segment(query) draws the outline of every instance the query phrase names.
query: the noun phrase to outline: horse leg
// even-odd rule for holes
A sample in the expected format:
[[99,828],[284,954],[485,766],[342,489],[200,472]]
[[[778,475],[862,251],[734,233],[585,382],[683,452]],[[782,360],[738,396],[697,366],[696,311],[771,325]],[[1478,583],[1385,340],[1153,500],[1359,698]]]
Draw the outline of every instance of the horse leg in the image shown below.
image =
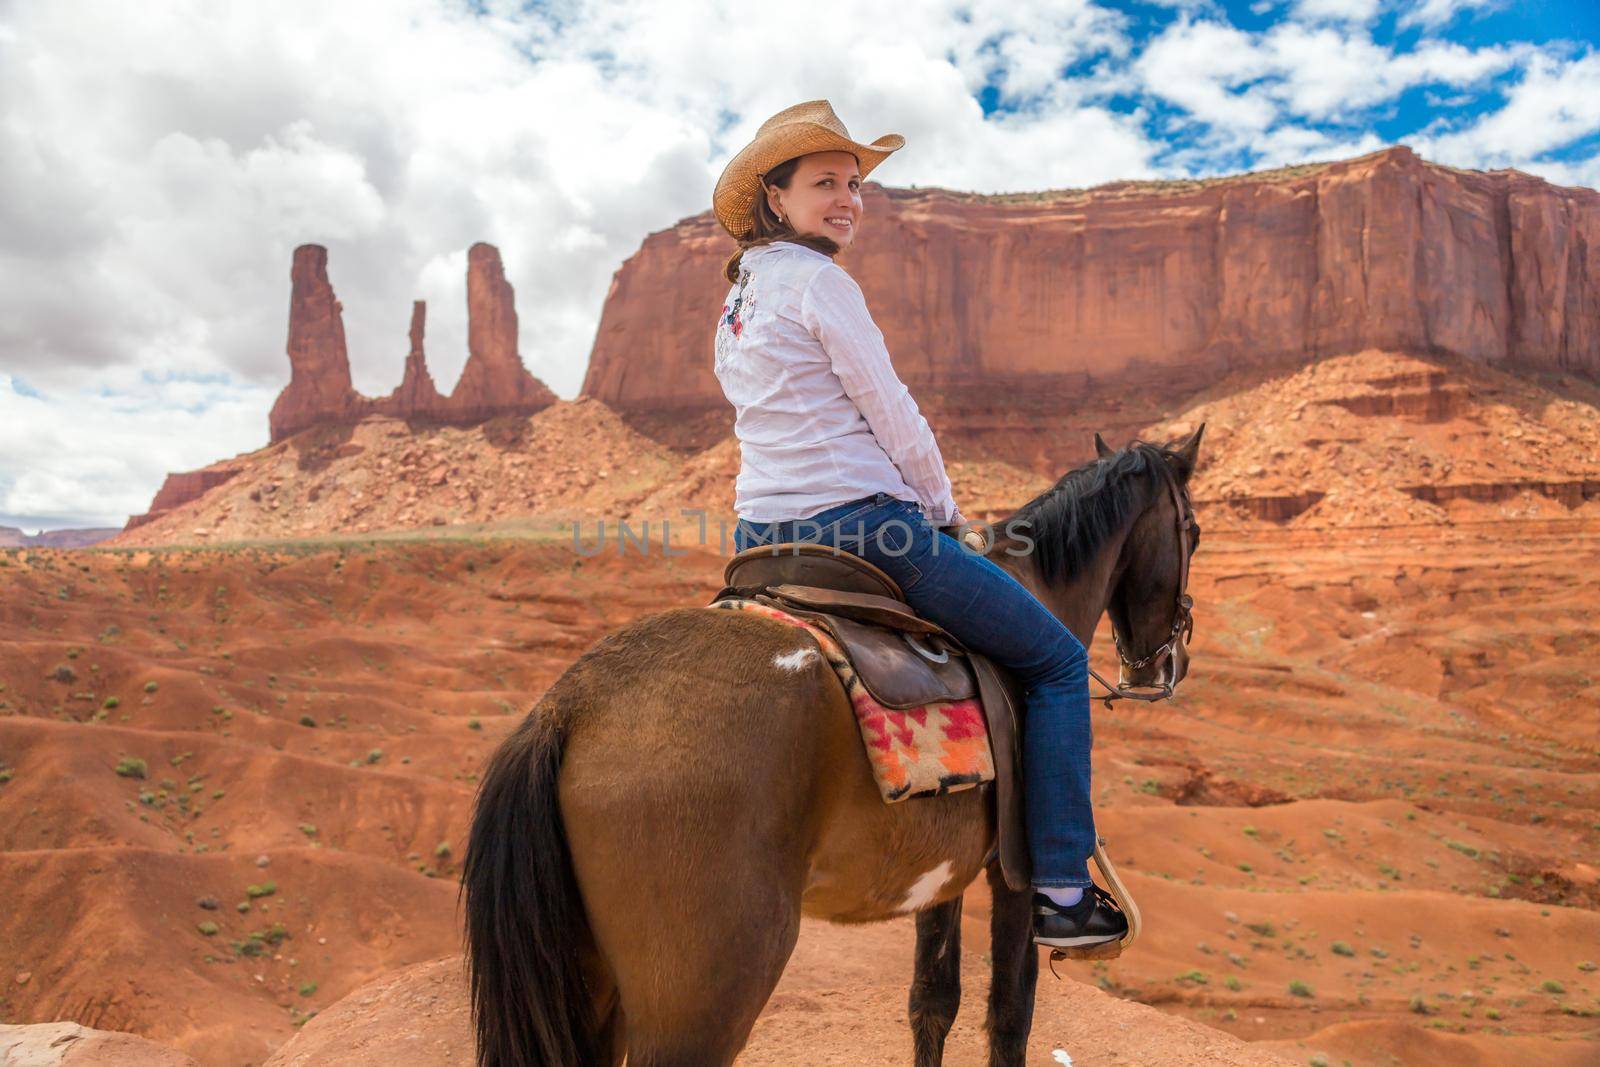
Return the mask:
[[622,985],[622,1009],[626,1016],[625,1039],[628,1067],[731,1067],[779,979],[798,938],[800,913],[797,894],[754,888],[730,878],[720,898],[712,887],[694,898],[705,902],[699,915],[685,918],[675,931],[642,929],[667,919],[644,908],[637,916],[636,944],[626,950],[641,964]]
[[914,1043],[914,1062],[917,1067],[940,1067],[946,1038],[958,1011],[960,998],[960,922],[962,898],[958,898],[916,913],[916,942],[914,978],[910,992],[909,1011]]
[[986,1027],[989,1038],[989,1067],[1025,1067],[1027,1043],[1031,1029],[1038,968],[1038,952],[1032,940],[1031,894],[1027,891],[1015,892],[1007,886],[996,861],[987,868],[992,899],[991,932],[992,977]]

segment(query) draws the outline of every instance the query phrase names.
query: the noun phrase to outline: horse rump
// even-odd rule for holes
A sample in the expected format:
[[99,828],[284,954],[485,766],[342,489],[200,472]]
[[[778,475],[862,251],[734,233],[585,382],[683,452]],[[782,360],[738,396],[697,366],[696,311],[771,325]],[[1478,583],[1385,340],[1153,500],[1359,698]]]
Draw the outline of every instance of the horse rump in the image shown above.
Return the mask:
[[462,884],[471,1005],[478,1067],[587,1067],[598,1063],[595,1013],[582,968],[582,952],[590,937],[559,808],[557,788],[563,748],[563,734],[550,709],[537,708],[494,752],[478,791],[463,866]]

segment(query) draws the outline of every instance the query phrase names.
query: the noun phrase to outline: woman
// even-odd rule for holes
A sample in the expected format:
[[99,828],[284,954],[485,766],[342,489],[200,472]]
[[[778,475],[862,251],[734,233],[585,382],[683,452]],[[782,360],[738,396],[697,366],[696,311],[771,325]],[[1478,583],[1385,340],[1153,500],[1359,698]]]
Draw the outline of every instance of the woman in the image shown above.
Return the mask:
[[[853,141],[825,99],[798,104],[771,117],[724,171],[714,190],[714,213],[740,246],[724,269],[731,286],[715,334],[715,371],[735,411],[742,461],[736,484],[736,549],[792,540],[832,545],[862,556],[891,575],[916,611],[1018,674],[1028,692],[1023,750],[1024,784],[1034,884],[1035,942],[1052,946],[1087,945],[1120,939],[1127,926],[1121,915],[1098,902],[1086,866],[1096,841],[1090,797],[1090,728],[1086,651],[1076,637],[1012,576],[938,527],[964,528],[934,435],[896,372],[858,286],[832,257],[857,243],[863,212],[860,181],[905,141],[891,133],[866,146]],[[966,543],[981,549],[981,535],[965,530]]]

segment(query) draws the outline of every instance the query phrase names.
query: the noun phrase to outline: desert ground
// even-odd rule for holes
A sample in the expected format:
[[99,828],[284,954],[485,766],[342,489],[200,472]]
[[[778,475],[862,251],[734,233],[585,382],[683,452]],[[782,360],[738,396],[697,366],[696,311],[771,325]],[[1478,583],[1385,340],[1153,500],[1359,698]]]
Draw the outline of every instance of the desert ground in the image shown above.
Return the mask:
[[[559,532],[502,535],[449,528],[424,534],[167,548],[9,549],[0,554],[0,852],[0,1023],[66,1021],[144,1036],[209,1066],[340,1062],[327,1050],[359,1047],[352,1028],[396,1009],[381,997],[341,999],[375,980],[428,996],[431,1011],[408,1011],[417,1063],[469,1062],[458,962],[457,866],[475,781],[486,756],[574,657],[605,633],[658,610],[706,602],[720,584],[721,550],[583,555]],[[1035,1037],[1038,1062],[1108,1063],[1593,1064],[1600,1060],[1600,525],[1584,508],[1567,515],[1462,517],[1447,524],[1208,528],[1192,569],[1197,619],[1190,676],[1169,704],[1095,706],[1094,771],[1099,827],[1144,912],[1145,934],[1123,959],[1043,973]],[[858,929],[809,925],[743,1063],[908,1063],[904,1008],[913,930],[905,920]],[[963,946],[967,991],[947,1063],[981,1064],[987,897],[981,884],[968,891]],[[1105,622],[1090,651],[1101,671],[1113,669]]]

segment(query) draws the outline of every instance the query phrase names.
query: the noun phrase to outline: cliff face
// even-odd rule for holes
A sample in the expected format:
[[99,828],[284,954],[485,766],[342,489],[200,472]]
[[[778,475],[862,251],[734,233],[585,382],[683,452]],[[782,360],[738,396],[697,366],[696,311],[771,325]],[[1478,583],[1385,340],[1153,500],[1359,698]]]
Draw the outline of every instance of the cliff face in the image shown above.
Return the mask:
[[[1473,172],[1428,163],[1399,146],[1352,160],[1202,181],[1112,183],[1084,192],[988,197],[933,190],[895,190],[867,184],[863,245],[838,259],[863,287],[901,376],[914,389],[1085,396],[1122,385],[1171,397],[1186,394],[1229,371],[1260,365],[1295,365],[1318,357],[1376,347],[1600,379],[1600,192],[1557,187],[1517,171]],[[713,330],[727,287],[719,269],[734,247],[708,213],[651,236],[615,275],[582,392],[630,412],[681,412],[727,405],[710,367]]]
[[512,287],[506,282],[499,253],[493,246],[478,242],[469,251],[468,288],[470,355],[457,386],[448,398],[439,393],[426,366],[424,351],[425,305],[414,301],[409,351],[401,384],[385,398],[368,398],[353,390],[339,304],[327,273],[327,251],[319,245],[303,245],[294,252],[288,346],[292,378],[273,405],[269,418],[272,443],[317,425],[351,423],[372,414],[450,423],[474,423],[499,414],[533,414],[555,401],[555,395],[525,369],[517,348],[517,318]]

